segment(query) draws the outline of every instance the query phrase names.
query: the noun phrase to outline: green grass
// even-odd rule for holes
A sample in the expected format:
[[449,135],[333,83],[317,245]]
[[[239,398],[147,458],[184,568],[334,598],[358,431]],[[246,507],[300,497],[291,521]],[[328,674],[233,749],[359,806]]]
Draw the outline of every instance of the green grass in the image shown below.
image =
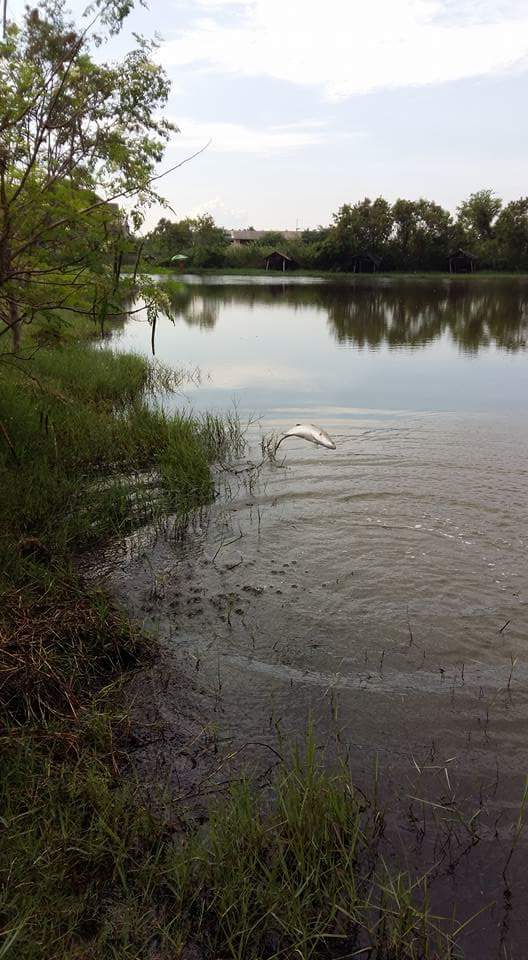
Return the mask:
[[[80,342],[39,349],[30,359],[0,365],[0,481],[2,492],[0,541],[0,706],[8,723],[36,716],[45,724],[55,711],[71,718],[79,688],[95,689],[99,678],[110,676],[135,656],[143,641],[117,615],[102,595],[87,592],[76,571],[80,555],[112,537],[123,535],[141,524],[163,522],[169,512],[174,518],[173,530],[185,530],[190,512],[215,498],[210,465],[244,446],[237,417],[167,415],[150,402],[153,392],[178,386],[178,375],[137,356],[117,354],[108,349],[94,349]],[[30,354],[34,345],[28,340],[26,348]]]
[[426,885],[420,882],[413,887],[407,876],[390,874],[377,850],[384,825],[379,810],[370,806],[355,790],[345,764],[329,775],[318,758],[310,732],[302,756],[296,750],[278,769],[273,780],[273,800],[264,811],[262,801],[245,781],[233,788],[228,802],[213,809],[207,830],[191,838],[175,857],[171,887],[178,898],[181,943],[190,937],[205,946],[207,956],[255,960],[264,957],[350,957],[360,950],[371,957],[412,958],[432,956],[436,949],[444,958],[451,955],[452,942],[446,933],[442,933],[428,911]]
[[[84,850],[85,839],[97,845],[119,828],[119,846],[142,812],[131,803],[129,786],[119,779],[111,742],[120,725],[118,708],[108,688],[124,671],[151,656],[152,644],[98,591],[88,590],[76,571],[79,554],[142,523],[156,521],[170,510],[184,525],[189,512],[214,498],[210,464],[244,444],[236,418],[168,416],[151,403],[153,392],[177,387],[178,375],[142,358],[90,347],[85,341],[95,335],[94,327],[81,318],[63,328],[42,322],[24,330],[23,359],[5,358],[0,367],[0,482],[2,489],[0,536],[0,678],[1,749],[5,760],[1,811],[4,827],[2,866],[5,898],[0,956],[54,956],[53,941],[62,942],[63,925],[75,926],[74,902],[79,912],[94,883],[103,908],[109,865],[95,853],[88,878],[73,868],[69,850]],[[116,846],[111,851],[111,878],[120,867]],[[102,797],[91,814],[83,798]],[[31,935],[20,940],[20,923]],[[75,956],[71,941],[64,956]],[[152,497],[152,476],[159,488]],[[143,471],[147,471],[150,483],[143,483]],[[106,817],[110,805],[113,827]]]
[[356,793],[345,765],[332,774],[325,773],[309,736],[303,760],[297,751],[275,771],[267,804],[244,780],[234,786],[226,800],[211,809],[210,820],[204,828],[161,821],[147,810],[134,783],[115,777],[115,721],[93,707],[78,723],[75,740],[50,725],[47,742],[13,738],[5,752],[5,770],[2,787],[4,829],[0,851],[10,881],[4,886],[1,907],[6,924],[3,954],[26,960],[88,958],[177,960],[192,943],[204,957],[255,960],[274,957],[333,958],[365,955],[378,960],[412,960],[454,957],[453,938],[429,912],[426,881],[412,884],[407,876],[387,869],[378,851],[383,825],[380,813]]
[[[28,366],[8,366],[0,375],[0,419],[4,428],[0,441],[0,482],[4,491],[2,508],[8,521],[0,533],[0,568],[11,577],[20,565],[18,544],[27,537],[37,538],[56,564],[67,563],[70,553],[91,547],[102,538],[137,523],[138,507],[143,504],[142,520],[152,519],[166,509],[185,512],[210,500],[215,492],[209,471],[211,462],[225,456],[227,447],[241,448],[241,434],[238,422],[211,418],[194,419],[186,415],[168,416],[147,401],[155,389],[176,385],[177,377],[137,356],[124,355],[79,345],[40,350]],[[146,468],[157,470],[162,494],[155,502],[137,479]]]
[[[160,841],[160,830],[125,780],[117,781],[111,765],[116,762],[114,742],[116,721],[93,708],[78,718],[73,735],[58,724],[49,723],[44,735],[12,735],[9,742],[3,744],[4,766],[1,793],[4,828],[0,846],[5,882],[0,902],[4,925],[4,952],[11,936],[15,939],[10,949],[0,955],[39,960],[58,958],[119,956],[132,958],[135,954],[124,945],[124,929],[117,953],[111,932],[112,912],[122,908],[124,925],[133,923],[127,900],[133,888],[139,908],[139,890],[144,910],[148,896],[149,862],[149,847]],[[134,936],[141,937],[141,924],[136,922]]]
[[[360,282],[392,279],[407,280],[428,280],[443,279],[458,282],[464,281],[477,282],[492,279],[522,279],[528,276],[527,272],[487,271],[483,270],[470,274],[452,274],[447,271],[381,271],[375,274],[356,273],[343,271],[301,269],[285,273],[273,270],[267,271],[262,268],[240,267],[196,268],[189,267],[184,273],[207,276],[248,276],[277,278],[282,277],[307,277],[336,280],[352,280]],[[152,274],[158,274],[172,278],[176,286],[182,287],[181,275],[176,273],[173,268],[151,265]]]

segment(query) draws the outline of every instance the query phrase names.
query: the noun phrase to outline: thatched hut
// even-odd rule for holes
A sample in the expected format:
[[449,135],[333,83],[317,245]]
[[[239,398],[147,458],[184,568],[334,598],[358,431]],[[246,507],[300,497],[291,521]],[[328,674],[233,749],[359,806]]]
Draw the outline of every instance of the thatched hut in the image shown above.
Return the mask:
[[478,268],[478,258],[473,254],[460,248],[449,255],[449,273],[474,273]]
[[354,273],[374,273],[378,271],[382,262],[382,257],[376,255],[370,252],[365,252],[363,253],[359,253],[353,256],[351,262],[351,267]]
[[297,269],[299,265],[294,259],[278,251],[274,251],[266,256],[264,262],[266,271],[271,270],[276,270],[284,272],[291,270]]

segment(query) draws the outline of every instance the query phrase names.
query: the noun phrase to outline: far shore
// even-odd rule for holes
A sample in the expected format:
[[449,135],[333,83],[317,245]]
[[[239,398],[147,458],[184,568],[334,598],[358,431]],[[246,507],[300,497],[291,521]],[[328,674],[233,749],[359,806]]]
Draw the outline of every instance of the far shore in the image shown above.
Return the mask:
[[404,280],[434,280],[471,281],[524,279],[528,279],[528,273],[524,272],[477,271],[473,273],[453,273],[438,271],[393,271],[369,273],[359,273],[340,271],[305,270],[279,271],[256,268],[239,268],[229,267],[207,268],[194,268],[190,267],[181,272],[171,267],[151,264],[149,268],[153,274],[164,274],[176,277],[183,277],[187,275],[208,276],[231,276],[270,277],[275,279],[279,277],[305,277],[327,279],[343,281],[389,280],[393,279]]

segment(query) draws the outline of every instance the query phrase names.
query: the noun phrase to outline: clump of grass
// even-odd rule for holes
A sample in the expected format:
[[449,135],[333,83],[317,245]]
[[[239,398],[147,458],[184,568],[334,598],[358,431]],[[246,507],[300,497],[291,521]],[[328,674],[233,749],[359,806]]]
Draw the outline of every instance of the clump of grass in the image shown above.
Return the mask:
[[210,470],[209,450],[203,440],[201,424],[186,416],[181,416],[173,420],[168,431],[167,443],[160,460],[160,473],[163,485],[168,492],[173,506],[178,507],[185,512],[195,503],[208,503],[213,498],[214,486]]
[[201,945],[205,957],[226,957],[247,960],[276,957],[327,958],[362,956],[408,960],[434,956],[445,958],[452,956],[452,942],[428,912],[426,884],[413,883],[407,875],[389,872],[378,853],[382,818],[354,788],[345,764],[330,775],[318,761],[313,740],[309,735],[303,760],[298,752],[279,768],[273,784],[272,801],[264,813],[262,799],[245,783],[235,785],[228,800],[213,810],[208,830],[190,839],[175,855],[171,887],[177,898],[173,921],[184,943],[186,938]]
[[[229,797],[212,809],[209,824],[195,831],[180,830],[151,816],[132,783],[115,777],[115,731],[104,714],[91,712],[84,717],[82,751],[57,734],[53,748],[13,738],[7,749],[3,793],[4,836],[0,843],[0,855],[9,872],[2,903],[8,936],[16,937],[13,955],[23,960],[52,956],[57,960],[151,958],[178,960],[186,947],[205,960],[269,960],[280,957],[339,958],[365,955],[377,960],[446,960],[454,956],[452,942],[428,911],[426,890],[402,874],[390,874],[378,855],[381,817],[354,789],[345,766],[331,774],[323,772],[310,739],[304,760],[297,753],[276,772],[267,804],[244,781],[233,788]],[[53,725],[46,730],[53,743]]]
[[[179,375],[142,358],[76,346],[40,351],[29,369],[10,366],[0,374],[0,480],[3,492],[2,508],[7,519],[0,534],[0,567],[17,581],[27,571],[18,546],[27,538],[38,538],[55,563],[66,563],[73,552],[89,548],[111,533],[124,533],[140,521],[149,522],[168,509],[187,515],[189,511],[210,501],[215,493],[209,465],[243,444],[240,422],[232,418],[169,416],[148,401],[155,389],[175,389]],[[142,488],[140,473],[148,468],[158,472],[162,498],[153,498]],[[104,476],[104,484],[92,482]]]
[[[0,853],[4,881],[0,901],[4,938],[0,942],[0,955],[25,960],[122,957],[145,956],[156,930],[155,913],[150,899],[154,891],[150,885],[161,878],[155,864],[160,856],[162,831],[139,799],[131,783],[116,778],[115,719],[93,709],[80,716],[74,730],[69,731],[55,721],[20,736],[14,727],[2,741],[3,773],[0,789],[3,824]],[[121,920],[120,933],[113,934],[113,914]]]
[[160,475],[164,486],[170,496],[172,506],[180,509],[185,513],[195,504],[207,504],[214,496],[214,485],[210,470],[210,465],[222,460],[229,455],[238,456],[244,447],[243,431],[237,415],[227,415],[223,417],[207,414],[199,418],[183,415],[176,415],[169,424],[167,442],[160,460]]
[[221,416],[214,415],[206,413],[200,420],[200,434],[207,456],[211,462],[222,461],[228,456],[240,456],[245,448],[244,433],[240,419],[236,411],[232,413],[228,412]]

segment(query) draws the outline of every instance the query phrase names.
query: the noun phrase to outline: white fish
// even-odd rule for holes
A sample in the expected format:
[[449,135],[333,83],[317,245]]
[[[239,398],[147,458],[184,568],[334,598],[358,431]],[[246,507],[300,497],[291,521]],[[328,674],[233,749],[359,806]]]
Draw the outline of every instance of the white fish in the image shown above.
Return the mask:
[[336,450],[336,445],[326,432],[318,426],[311,424],[298,424],[282,436],[278,442],[275,449],[276,451],[282,441],[290,437],[297,437],[329,449]]

